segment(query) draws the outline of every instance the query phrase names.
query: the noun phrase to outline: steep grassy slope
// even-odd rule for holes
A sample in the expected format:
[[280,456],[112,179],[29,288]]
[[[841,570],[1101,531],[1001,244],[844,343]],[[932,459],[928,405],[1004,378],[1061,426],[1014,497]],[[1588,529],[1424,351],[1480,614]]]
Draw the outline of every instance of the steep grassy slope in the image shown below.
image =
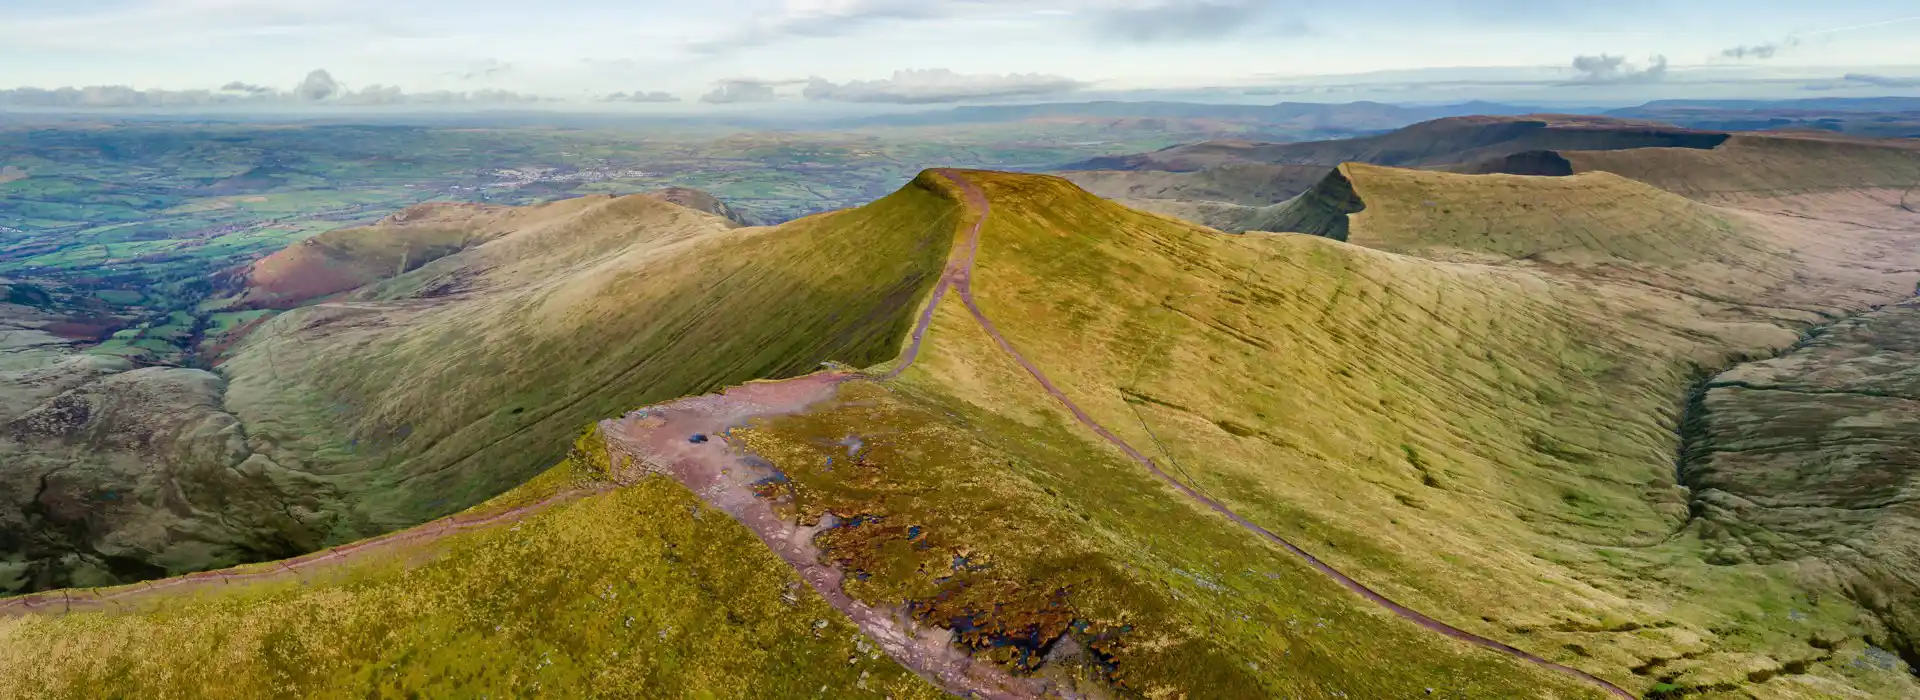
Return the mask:
[[1081,692],[1151,697],[1420,697],[1433,688],[1440,696],[1581,698],[1601,695],[1575,681],[1456,643],[1380,612],[1282,552],[1183,500],[1123,457],[1087,441],[1078,426],[1052,415],[1023,413],[1035,399],[1020,368],[1005,358],[957,306],[939,312],[921,363],[966,368],[972,381],[1004,382],[1010,392],[995,396],[1023,409],[970,404],[936,375],[910,370],[902,387],[855,382],[833,402],[805,415],[780,419],[734,435],[786,477],[770,493],[790,500],[790,516],[805,524],[834,515],[842,523],[817,537],[825,557],[849,570],[848,592],[875,605],[902,607],[922,622],[949,628],[979,658],[1020,672],[1073,681]]
[[869,206],[766,229],[728,229],[701,215],[645,197],[600,199],[366,290],[354,300],[303,309],[277,318],[256,332],[221,368],[234,379],[227,405],[250,426],[250,446],[276,462],[337,478],[367,498],[354,503],[355,516],[371,521],[336,533],[336,539],[413,522],[475,502],[525,479],[577,426],[634,406],[758,378],[807,372],[828,359],[866,365],[892,354],[913,302],[938,271],[953,212],[931,194],[911,188]]
[[1812,576],[1830,579],[1873,608],[1887,626],[1886,637],[1916,667],[1920,662],[1920,560],[1920,442],[1920,333],[1920,304],[1911,301],[1837,323],[1785,355],[1735,368],[1708,381],[1691,409],[1682,479],[1695,490],[1702,533],[1712,561],[1728,563],[1796,561]]
[[[1735,323],[1706,318],[1699,298],[1603,279],[1563,279],[1521,266],[1439,264],[1303,236],[1228,236],[1118,209],[1053,179],[980,175],[994,203],[974,278],[982,307],[1004,334],[1098,420],[1210,495],[1400,600],[1460,626],[1636,687],[1765,684],[1769,696],[1817,696],[1850,686],[1878,692],[1911,687],[1901,673],[1865,673],[1842,662],[1865,650],[1859,610],[1821,586],[1794,578],[1792,565],[1710,566],[1703,543],[1687,525],[1688,498],[1673,476],[1675,412],[1693,364],[1790,341],[1794,332],[1759,315]],[[993,348],[951,331],[925,364],[926,375],[975,407],[1035,427],[1067,420],[1020,378],[977,366]],[[1913,273],[1870,271],[1839,292],[1868,296],[1913,283]],[[1887,268],[1913,269],[1912,253]],[[1745,261],[1738,245],[1721,253]],[[1657,659],[1689,659],[1668,669]]]
[[[11,460],[1,494],[20,514],[0,520],[9,590],[109,583],[295,554],[425,521],[501,493],[559,457],[568,435],[586,423],[646,403],[756,378],[803,373],[831,360],[868,364],[892,354],[912,304],[938,269],[955,213],[934,195],[911,189],[870,206],[771,228],[749,229],[648,196],[585,198],[518,210],[442,205],[410,211],[403,219],[334,237],[367,243],[426,233],[466,241],[465,248],[393,277],[404,265],[367,267],[384,280],[352,296],[283,313],[253,330],[214,373],[181,369],[130,374],[126,381],[64,388],[23,409],[0,444]],[[135,380],[177,378],[165,386]]]
[[1155,171],[1068,171],[1060,174],[1088,191],[1110,199],[1123,200],[1201,200],[1251,206],[1261,206],[1291,198],[1318,183],[1333,167],[1317,165],[1238,164],[1187,172]]
[[[1140,210],[1200,223],[1227,232],[1238,233],[1252,230],[1302,232],[1345,241],[1348,231],[1348,215],[1364,209],[1364,203],[1357,199],[1347,178],[1333,168],[1312,167],[1317,174],[1312,182],[1282,189],[1264,188],[1259,192],[1248,192],[1242,199],[1256,204],[1242,204],[1191,198],[1195,194],[1190,188],[1176,187],[1154,191],[1162,198],[1131,198],[1114,194],[1139,190],[1137,181],[1163,176],[1184,178],[1201,175],[1225,181],[1223,189],[1231,187],[1242,167],[1231,166],[1196,173],[1090,172],[1064,174],[1068,179],[1084,187],[1091,181],[1090,191]],[[1273,198],[1256,199],[1264,194]]]
[[[879,653],[741,527],[668,480],[656,479],[559,505],[519,521],[354,556],[348,563],[262,582],[215,584],[204,591],[137,596],[107,610],[0,617],[0,696],[48,698],[137,697],[255,698],[266,697],[807,697],[831,687],[837,697],[933,698],[940,693]],[[495,510],[545,498],[559,488],[586,486],[605,476],[604,454],[585,453],[486,508]]]

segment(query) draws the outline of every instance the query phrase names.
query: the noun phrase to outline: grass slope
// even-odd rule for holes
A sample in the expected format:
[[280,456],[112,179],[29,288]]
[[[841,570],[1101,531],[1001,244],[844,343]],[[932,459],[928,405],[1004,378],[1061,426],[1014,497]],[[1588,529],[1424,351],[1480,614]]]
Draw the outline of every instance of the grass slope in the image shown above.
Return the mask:
[[1920,146],[1910,141],[1886,140],[1877,141],[1805,135],[1788,136],[1736,134],[1718,148],[1707,150],[1662,148],[1604,152],[1573,150],[1563,153],[1577,172],[1603,170],[1645,182],[1688,197],[1711,202],[1741,204],[1757,199],[1798,195],[1893,190],[1896,196],[1920,183]]
[[[1591,279],[1564,280],[1521,265],[1441,264],[1305,236],[1228,236],[1115,207],[1055,178],[978,175],[994,202],[974,278],[981,305],[1009,338],[1102,423],[1184,475],[1190,483],[1401,601],[1455,624],[1649,692],[1660,684],[1764,686],[1771,697],[1816,697],[1854,687],[1870,693],[1913,688],[1904,674],[1870,674],[1835,660],[1866,649],[1857,607],[1794,578],[1791,566],[1706,565],[1702,542],[1687,530],[1687,496],[1673,478],[1675,412],[1695,361],[1762,349],[1793,334],[1765,320],[1746,319],[1756,332],[1715,335],[1696,298]],[[963,358],[991,356],[992,347],[948,333],[943,361],[928,360],[927,375],[973,407],[1031,427],[1064,421],[1060,413],[1020,377],[988,372]],[[1655,660],[1684,658],[1687,663],[1663,673]],[[1647,317],[1696,316],[1644,328]],[[1685,260],[1650,257],[1648,265],[1685,264]]]
[[[23,376],[55,391],[26,394],[0,433],[0,451],[10,463],[0,493],[14,515],[0,519],[0,585],[11,591],[116,583],[291,555],[420,523],[502,493],[557,459],[577,427],[640,405],[758,378],[802,374],[830,360],[869,364],[890,356],[909,322],[910,307],[940,268],[954,213],[939,196],[912,188],[868,207],[755,230],[651,196],[592,197],[521,209],[448,205],[415,208],[378,227],[350,231],[295,250],[347,251],[377,283],[358,292],[248,323],[251,329],[215,371],[158,368],[84,384],[58,385]],[[462,240],[463,249],[419,266],[400,262],[418,235]],[[235,342],[210,325],[208,335]]]
[[[151,596],[125,610],[0,618],[0,696],[68,698],[115,697],[519,697],[553,695],[607,697],[811,697],[829,688],[835,697],[934,698],[939,692],[871,648],[855,628],[802,583],[747,530],[664,478],[549,508],[523,520],[369,555],[299,578],[219,586],[197,593]],[[487,507],[539,500],[557,488],[601,478],[605,455],[587,451]]]
[[1920,432],[1920,375],[1914,370],[1920,351],[1920,303],[1910,301],[1834,324],[1788,353],[1725,372],[1705,384],[1690,416],[1688,449],[1681,473],[1698,494],[1703,536],[1713,561],[1732,563],[1794,561],[1811,576],[1830,578],[1873,609],[1886,628],[1882,636],[1913,665],[1920,666],[1920,609],[1911,604],[1920,593],[1920,500],[1914,498],[1920,483],[1920,447],[1910,437]]
[[279,464],[333,478],[351,515],[334,520],[329,538],[338,541],[425,520],[500,493],[555,457],[566,436],[582,424],[637,406],[759,378],[804,374],[828,359],[867,365],[889,357],[910,322],[911,307],[941,266],[953,211],[943,199],[910,187],[865,207],[761,229],[732,229],[720,219],[642,196],[578,202],[552,216],[531,217],[506,235],[372,287],[350,300],[296,310],[262,325],[221,367],[232,380],[227,405],[248,424],[250,448]]

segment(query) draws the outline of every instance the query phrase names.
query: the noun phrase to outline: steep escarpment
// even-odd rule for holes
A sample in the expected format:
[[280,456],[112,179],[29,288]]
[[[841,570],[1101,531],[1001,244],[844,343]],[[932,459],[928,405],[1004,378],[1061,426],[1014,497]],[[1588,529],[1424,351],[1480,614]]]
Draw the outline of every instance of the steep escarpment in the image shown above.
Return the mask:
[[1728,134],[1691,130],[1648,122],[1549,115],[1532,117],[1456,117],[1426,122],[1381,135],[1342,140],[1281,144],[1211,141],[1071,166],[1060,174],[1096,194],[1141,209],[1198,222],[1229,232],[1252,230],[1288,231],[1304,225],[1316,232],[1334,232],[1317,206],[1287,200],[1325,196],[1310,191],[1344,162],[1435,169],[1462,173],[1561,176],[1574,174],[1575,166],[1559,151],[1572,149],[1600,153],[1649,149],[1698,150],[1717,148],[1728,140]]
[[1441,169],[1471,174],[1502,174],[1559,177],[1575,174],[1572,163],[1558,151],[1546,150],[1533,150],[1493,157],[1455,166],[1447,166]]
[[1341,241],[1348,240],[1350,233],[1350,216],[1363,212],[1366,206],[1344,171],[1336,169],[1325,176],[1310,189],[1280,204],[1241,211],[1223,226],[1215,227],[1228,232],[1260,231],[1305,233]]
[[1124,201],[1188,200],[1223,203],[1244,206],[1265,206],[1294,197],[1320,182],[1333,167],[1320,165],[1235,164],[1191,171],[1078,170],[1059,173],[1082,188],[1106,198]]

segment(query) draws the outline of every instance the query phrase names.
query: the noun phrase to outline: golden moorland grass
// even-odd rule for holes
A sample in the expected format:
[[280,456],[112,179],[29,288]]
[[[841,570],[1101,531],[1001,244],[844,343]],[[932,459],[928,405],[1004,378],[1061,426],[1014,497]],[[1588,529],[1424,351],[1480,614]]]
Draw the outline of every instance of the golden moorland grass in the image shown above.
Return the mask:
[[[980,303],[1008,338],[1101,422],[1244,515],[1292,539],[1391,596],[1449,622],[1646,691],[1666,682],[1702,687],[1779,676],[1765,686],[1768,695],[1814,697],[1852,687],[1875,693],[1913,686],[1903,674],[1871,674],[1843,663],[1808,664],[1841,638],[1856,655],[1864,647],[1861,611],[1817,584],[1795,580],[1793,565],[1709,567],[1687,523],[1687,497],[1674,480],[1675,418],[1696,364],[1791,342],[1795,328],[1750,316],[1731,328],[1710,316],[1723,305],[1603,276],[1564,279],[1527,266],[1442,263],[1297,235],[1232,236],[1118,208],[1053,178],[977,174],[994,203],[975,274]],[[1062,420],[1059,410],[1022,377],[987,374],[973,365],[993,347],[936,323],[934,350],[908,378],[934,382],[978,408],[1033,426]],[[1779,257],[1733,236],[1708,253],[1739,269],[1762,267]],[[1881,261],[1887,266],[1853,281],[1856,293],[1911,283],[1911,261]],[[1652,264],[1688,268],[1682,254],[1643,242],[1617,252]],[[1579,225],[1593,235],[1631,237],[1637,228],[1605,229],[1606,210],[1593,207],[1599,220]],[[1357,220],[1355,235],[1394,236]],[[1662,671],[1658,659],[1687,659]],[[1673,318],[1641,327],[1654,314]]]

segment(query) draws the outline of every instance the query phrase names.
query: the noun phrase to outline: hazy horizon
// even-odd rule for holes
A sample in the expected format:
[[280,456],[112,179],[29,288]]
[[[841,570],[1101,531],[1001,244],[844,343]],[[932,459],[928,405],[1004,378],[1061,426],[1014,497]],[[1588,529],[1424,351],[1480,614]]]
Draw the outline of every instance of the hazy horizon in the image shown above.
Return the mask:
[[1495,0],[1424,3],[1389,0],[1279,7],[1256,0],[736,0],[699,4],[567,0],[534,7],[491,0],[454,4],[437,0],[396,8],[365,0],[324,4],[283,0],[115,0],[84,7],[30,0],[0,10],[0,109],[47,108],[179,110],[428,107],[440,109],[511,106],[677,113],[780,110],[857,113],[943,105],[1149,99],[1239,103],[1376,101],[1430,104],[1482,100],[1548,104],[1622,105],[1674,97],[1781,99],[1794,97],[1920,95],[1920,19],[1865,0],[1840,0],[1819,4],[1714,0],[1676,8],[1641,0],[1607,3]]

